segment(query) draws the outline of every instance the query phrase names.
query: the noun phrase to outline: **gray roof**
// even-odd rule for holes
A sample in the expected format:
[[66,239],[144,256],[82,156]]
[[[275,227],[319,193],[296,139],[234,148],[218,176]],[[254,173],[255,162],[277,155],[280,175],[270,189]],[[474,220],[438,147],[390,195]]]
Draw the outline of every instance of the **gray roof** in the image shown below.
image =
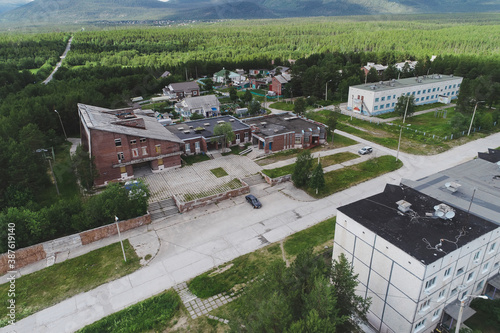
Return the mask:
[[184,99],[181,103],[179,103],[181,107],[185,107],[183,106],[186,105],[187,109],[191,110],[192,109],[200,109],[209,110],[213,107],[217,107],[221,106],[219,101],[215,95],[206,95],[204,96],[188,97]]
[[269,136],[292,132],[301,134],[304,131],[310,132],[318,129],[321,125],[306,119],[301,118],[292,113],[284,112],[286,113],[276,114],[261,117],[247,118],[242,121],[250,126],[254,125],[258,128],[255,133],[256,135]]
[[[448,75],[434,74],[436,75],[422,76],[417,79],[416,77],[410,78],[406,78],[397,80],[387,81],[383,82],[383,84],[377,83],[371,83],[363,84],[352,86],[354,88],[361,89],[369,91],[384,91],[402,88],[407,88],[419,86],[423,86],[427,85],[431,83],[436,83],[454,80],[456,81],[460,81],[464,78],[458,76]],[[375,89],[370,88],[375,86]]]
[[190,81],[188,82],[172,83],[168,86],[169,90],[176,92],[190,92],[193,90],[199,90],[199,86],[196,81]]
[[[167,126],[165,128],[178,137],[183,140],[187,140],[201,137],[208,138],[213,137],[213,130],[215,126],[221,122],[225,122],[229,123],[234,131],[246,129],[250,127],[246,124],[245,124],[238,119],[234,117],[226,115],[226,116],[215,117],[196,120],[186,122]],[[194,130],[199,127],[203,128],[203,130],[199,131]]]
[[283,74],[279,75],[275,76],[275,77],[278,81],[279,82],[283,84],[288,83],[290,81],[291,77],[289,74]]
[[[117,109],[113,110],[105,108],[78,103],[78,107],[82,122],[84,122],[88,128],[103,131],[128,135],[182,143],[180,139],[167,130],[153,117],[138,114],[141,112],[134,113],[134,108]],[[133,124],[140,125],[134,127]]]
[[[402,183],[442,201],[445,203],[466,209],[470,206],[471,213],[500,225],[500,169],[498,165],[481,159],[474,159],[474,160],[464,163],[421,179],[414,181],[403,179]],[[456,191],[452,193],[454,183],[460,185]],[[446,187],[447,184],[453,187]]]
[[[467,213],[467,206],[451,206],[455,214],[446,220],[435,216],[436,209],[442,202],[438,199],[432,197],[404,185],[399,186],[387,184],[383,192],[338,208],[338,210],[413,257],[427,265],[439,259],[485,234],[498,228],[497,225],[475,215]],[[400,199],[412,205],[409,210],[405,212],[400,211],[398,207]]]

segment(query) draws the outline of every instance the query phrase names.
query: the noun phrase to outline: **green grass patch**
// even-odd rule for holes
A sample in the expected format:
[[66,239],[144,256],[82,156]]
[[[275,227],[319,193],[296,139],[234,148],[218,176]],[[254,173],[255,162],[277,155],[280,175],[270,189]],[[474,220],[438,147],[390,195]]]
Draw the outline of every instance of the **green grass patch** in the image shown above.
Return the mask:
[[149,332],[154,331],[158,332],[163,330],[168,325],[170,321],[179,310],[181,301],[177,293],[171,289],[167,291],[138,303],[104,318],[92,324],[85,327],[77,332],[82,333],[104,332],[117,333],[124,333]]
[[[76,258],[70,259],[30,274],[23,276],[16,280],[16,321],[24,318],[34,313],[58,303],[77,294],[91,290],[103,284],[129,274],[140,268],[139,258],[127,239],[123,241],[128,262],[124,262],[120,243],[115,243]],[[0,326],[7,325],[7,299],[3,299],[0,311]],[[0,294],[7,295],[9,284],[2,284],[0,288]]]
[[215,168],[210,170],[215,176],[219,178],[225,176],[226,176],[229,174],[221,167],[217,168]]
[[154,103],[146,104],[142,105],[142,109],[151,109],[162,110],[167,108],[171,108],[171,104],[168,102],[160,102],[158,103]]
[[[339,153],[322,157],[320,159],[323,168],[332,165],[338,164],[358,157],[360,156],[349,152],[343,152]],[[287,175],[293,173],[295,167],[295,163],[281,167],[272,169],[264,169],[262,172],[271,178],[275,178]],[[313,169],[317,164],[317,158],[313,158]]]
[[295,256],[308,249],[323,245],[327,242],[333,242],[336,217],[332,217],[313,226],[289,236],[284,243],[284,248],[287,254],[291,256]]
[[294,105],[293,103],[279,102],[275,102],[269,105],[270,108],[272,108],[287,111],[293,111],[294,109]]
[[325,187],[316,194],[316,190],[311,188],[307,188],[306,192],[310,195],[316,198],[321,198],[340,191],[362,182],[379,176],[386,173],[399,169],[403,164],[399,159],[396,163],[394,156],[386,155],[380,157],[371,159],[367,161],[340,169],[328,172],[324,174],[325,182],[326,183]]
[[252,143],[245,143],[245,144],[244,148],[240,148],[240,146],[239,145],[231,146],[230,148],[230,152],[227,152],[221,154],[224,156],[231,155],[239,155],[239,153],[248,148],[248,146]]
[[500,300],[488,300],[476,299],[472,301],[471,306],[473,309],[477,311],[472,317],[465,321],[466,325],[475,331],[479,331],[483,333],[500,333]]
[[[358,142],[354,140],[347,137],[343,136],[339,134],[334,134],[333,144],[333,148],[339,148],[348,146],[353,145],[358,143]],[[328,141],[331,142],[331,140]]]
[[192,165],[192,164],[205,161],[210,160],[210,157],[205,154],[197,154],[193,155],[186,155],[182,156],[182,160],[184,163],[184,165]]
[[281,256],[281,252],[279,244],[274,244],[253,252],[239,257],[217,268],[209,271],[196,277],[188,283],[189,289],[197,296],[201,298],[207,298],[221,293],[225,293],[233,291],[238,291],[246,283],[263,273],[270,263],[275,260],[280,260]]

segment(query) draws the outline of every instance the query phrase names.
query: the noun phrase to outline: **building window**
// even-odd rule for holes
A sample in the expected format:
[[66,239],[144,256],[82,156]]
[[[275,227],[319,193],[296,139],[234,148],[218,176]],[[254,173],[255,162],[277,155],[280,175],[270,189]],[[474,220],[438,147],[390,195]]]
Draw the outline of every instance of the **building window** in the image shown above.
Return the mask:
[[463,273],[464,273],[464,267],[461,267],[461,268],[457,270],[456,275],[457,276]]
[[482,289],[484,285],[484,280],[483,280],[479,282],[476,287],[476,292],[479,292],[481,289],[482,291]]
[[441,309],[436,309],[438,310],[434,311],[432,319],[433,321],[439,318],[441,313]]
[[124,159],[124,153],[122,152],[118,152],[117,155],[119,163],[121,163]]
[[485,264],[484,264],[482,272],[483,273],[487,272],[489,267],[489,262]]
[[381,97],[381,101],[385,101],[385,97]]
[[140,143],[145,143],[146,142],[146,138],[140,138]]
[[388,95],[387,100],[391,100],[391,96],[389,96]]
[[420,89],[417,93],[419,96],[421,93]]
[[200,148],[200,143],[201,142],[197,141],[195,143],[195,149],[197,152]]
[[138,150],[139,149],[136,148],[132,149],[132,157],[137,157],[139,156],[138,151]]
[[155,148],[155,150],[157,154],[161,154],[161,145],[156,145]]
[[426,96],[426,100],[429,100],[429,96]]
[[248,140],[248,136],[249,136],[248,132],[245,132],[244,135],[245,142],[246,141]]
[[435,92],[436,90],[436,88],[434,88],[433,87],[432,92]]
[[380,105],[380,109],[384,109],[384,105],[382,105],[384,104]]
[[411,93],[413,94],[411,95],[415,95],[415,91]]
[[396,99],[396,95],[393,95],[393,99]]
[[489,251],[489,253],[493,252],[494,251],[496,247],[496,243],[492,243],[494,244],[491,244]]
[[446,289],[444,289],[439,293],[438,298],[438,300],[442,299],[442,297],[443,299],[446,293]]
[[415,325],[415,329],[414,332],[417,332],[421,330],[425,327],[425,323],[426,319],[424,319],[422,320]]
[[147,148],[148,147],[142,147],[142,155],[148,155]]
[[240,134],[236,134],[236,140],[240,140]]
[[395,103],[392,103],[392,107],[396,106],[395,105]]
[[421,304],[420,309],[421,312],[423,312],[427,310],[430,306],[430,304],[431,300],[429,299],[427,300]]
[[473,260],[475,261],[479,260],[481,252],[482,251],[479,251],[475,253]]
[[467,278],[467,282],[470,282],[474,277],[474,272],[473,272],[469,273],[469,274]]
[[295,136],[295,144],[300,144],[301,142],[301,137],[299,136]]
[[450,276],[451,272],[451,267],[449,267],[449,268],[445,270],[444,274],[444,278],[446,278]]
[[190,153],[190,144],[188,143],[185,144],[185,149],[186,153]]
[[425,284],[425,289],[429,289],[433,287],[434,286],[436,281],[436,277],[431,278],[433,279],[428,280]]
[[419,100],[419,98],[416,98],[416,102],[420,101]]
[[378,106],[375,106],[374,109],[376,112],[378,110]]
[[387,105],[386,103],[386,108],[389,108],[390,107],[390,103],[388,103]]
[[137,141],[136,139],[132,139],[134,140],[130,140],[130,144],[133,145],[135,145]]
[[494,269],[496,269],[500,266],[500,262],[496,262],[494,265]]
[[464,292],[463,292],[461,297],[460,300],[462,300],[467,296],[468,292],[466,291]]
[[430,93],[431,91],[431,89],[428,89],[427,93]]
[[114,142],[115,140],[115,145],[116,147],[120,147],[122,146],[121,139],[115,139]]
[[459,288],[455,288],[451,290],[450,296],[454,296],[456,293],[457,295],[458,289]]
[[379,102],[379,98],[375,98],[375,102]]

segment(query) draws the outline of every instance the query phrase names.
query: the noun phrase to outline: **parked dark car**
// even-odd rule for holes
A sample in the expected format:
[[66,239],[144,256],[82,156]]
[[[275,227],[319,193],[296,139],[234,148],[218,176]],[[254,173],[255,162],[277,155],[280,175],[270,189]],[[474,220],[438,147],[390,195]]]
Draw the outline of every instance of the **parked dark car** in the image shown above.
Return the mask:
[[253,195],[249,194],[250,195],[246,195],[245,197],[247,201],[248,202],[252,205],[254,209],[257,208],[261,208],[262,206],[262,205],[258,199]]
[[373,151],[372,147],[367,146],[362,148],[357,152],[362,155],[363,155],[372,153]]

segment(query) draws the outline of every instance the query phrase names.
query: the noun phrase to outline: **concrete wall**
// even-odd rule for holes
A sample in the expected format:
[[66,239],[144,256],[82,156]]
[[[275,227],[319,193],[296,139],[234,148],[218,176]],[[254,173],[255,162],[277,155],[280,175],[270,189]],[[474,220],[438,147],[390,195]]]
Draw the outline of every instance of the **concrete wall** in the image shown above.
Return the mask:
[[267,183],[273,186],[277,184],[291,180],[291,174],[275,178],[271,178],[262,172],[260,172],[262,176],[263,176]]
[[[0,275],[4,275],[8,270],[15,270],[56,255],[58,253],[68,251],[110,236],[117,234],[117,229],[115,223],[86,231],[81,233],[63,237],[53,240],[25,248],[19,249],[15,251],[15,257],[16,265],[15,269],[9,269],[7,264],[8,257],[6,252],[0,256]],[[136,218],[119,222],[120,232],[122,232],[147,224],[151,224],[151,218],[150,213]]]
[[188,202],[184,202],[174,194],[173,198],[175,203],[179,210],[179,212],[183,213],[191,210],[197,208],[207,206],[207,205],[229,199],[229,198],[249,193],[250,191],[249,185],[240,179],[243,186],[237,189],[232,190],[222,193],[202,198],[194,200]]

